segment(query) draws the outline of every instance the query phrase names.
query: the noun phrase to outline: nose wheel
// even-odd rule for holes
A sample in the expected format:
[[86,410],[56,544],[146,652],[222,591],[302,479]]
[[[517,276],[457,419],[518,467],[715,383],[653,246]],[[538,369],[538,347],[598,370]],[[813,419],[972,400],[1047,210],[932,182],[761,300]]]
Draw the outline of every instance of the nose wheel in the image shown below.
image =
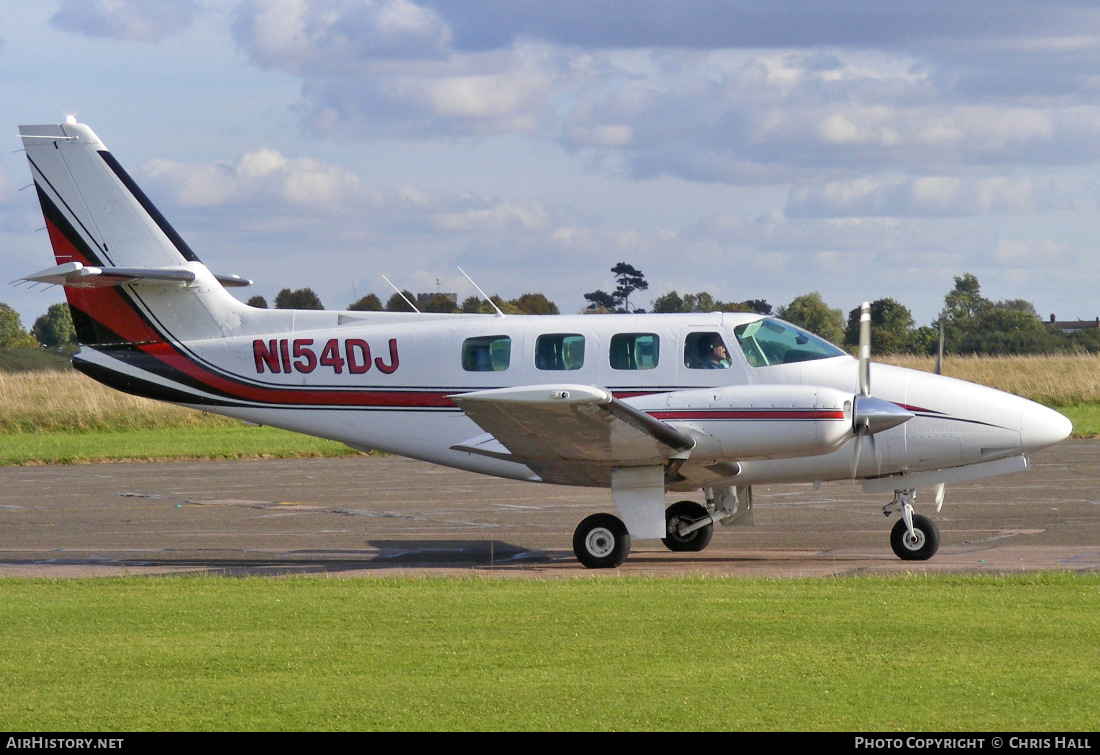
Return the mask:
[[912,490],[896,491],[894,501],[883,509],[886,515],[900,509],[901,519],[895,523],[891,531],[890,542],[894,552],[901,560],[928,560],[937,552],[940,541],[939,531],[934,522],[926,516],[915,514],[911,502],[916,497]]
[[892,549],[898,557],[904,560],[928,560],[935,554],[939,546],[939,534],[938,529],[932,520],[922,515],[913,515],[913,531],[911,535],[904,519],[897,521],[892,529],[890,538]]

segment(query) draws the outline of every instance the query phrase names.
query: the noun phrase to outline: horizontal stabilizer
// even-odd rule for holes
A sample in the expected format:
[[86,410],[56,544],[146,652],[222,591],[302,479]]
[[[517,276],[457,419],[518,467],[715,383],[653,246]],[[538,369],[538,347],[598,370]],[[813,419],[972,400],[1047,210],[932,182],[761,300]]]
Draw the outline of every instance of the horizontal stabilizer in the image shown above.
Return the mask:
[[[196,276],[193,271],[181,268],[156,269],[150,268],[101,267],[85,265],[79,262],[72,261],[43,270],[20,279],[32,283],[41,283],[79,288],[101,288],[139,282],[184,285],[194,282]],[[251,285],[252,281],[234,275],[214,277],[225,287],[241,287]]]

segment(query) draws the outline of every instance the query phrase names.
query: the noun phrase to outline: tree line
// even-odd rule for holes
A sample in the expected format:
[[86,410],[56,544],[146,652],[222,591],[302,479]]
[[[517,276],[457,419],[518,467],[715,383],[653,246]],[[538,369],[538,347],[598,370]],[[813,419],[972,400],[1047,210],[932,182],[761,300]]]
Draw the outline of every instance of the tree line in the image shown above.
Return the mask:
[[[917,326],[909,310],[891,297],[871,302],[872,342],[876,354],[934,354],[938,348],[942,328],[944,353],[991,355],[1078,353],[1100,353],[1100,326],[1068,332],[1042,321],[1032,304],[1022,299],[992,301],[982,296],[977,276],[967,273],[954,278],[954,288],[946,294],[939,316],[930,324]],[[747,312],[776,316],[853,350],[858,344],[859,308],[851,309],[846,317],[841,309],[829,307],[817,291],[802,295],[775,309],[764,299],[723,302],[705,291],[681,294],[674,290],[658,296],[649,303],[652,313]],[[0,348],[35,348],[39,346],[69,351],[76,348],[76,336],[67,304],[54,304],[27,330],[23,329],[19,315],[9,306],[0,302]],[[630,298],[650,288],[641,270],[622,261],[611,268],[616,287],[610,292],[599,289],[585,294],[585,313],[643,313]],[[415,307],[423,312],[492,314],[496,311],[487,301],[473,295],[460,302],[445,294],[436,294]],[[559,314],[559,308],[542,293],[527,293],[508,301],[494,294],[491,301],[505,314]],[[350,311],[412,311],[417,297],[408,290],[390,295],[385,303],[372,292],[347,306]],[[274,297],[275,309],[325,309],[319,297],[310,288],[283,289]],[[263,296],[254,296],[247,301],[250,306],[268,308],[268,303]]]
[[[375,293],[367,294],[345,308],[350,311],[428,312],[435,313],[472,313],[493,314],[496,310],[490,304],[476,296],[468,297],[460,304],[446,294],[441,293],[430,297],[419,307],[413,303],[419,298],[408,290],[392,293],[384,305]],[[489,299],[506,314],[560,314],[556,305],[540,293],[528,293],[507,301],[496,294]],[[318,295],[309,288],[292,290],[286,287],[278,293],[274,300],[274,307],[278,309],[308,309],[319,310],[325,309]],[[268,303],[263,296],[253,296],[245,302],[252,307],[268,308]]]

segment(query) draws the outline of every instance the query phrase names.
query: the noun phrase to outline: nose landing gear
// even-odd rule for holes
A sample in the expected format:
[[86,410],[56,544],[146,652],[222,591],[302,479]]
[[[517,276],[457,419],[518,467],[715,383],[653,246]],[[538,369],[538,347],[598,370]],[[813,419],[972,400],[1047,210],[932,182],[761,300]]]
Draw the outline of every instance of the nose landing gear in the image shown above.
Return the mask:
[[896,511],[900,511],[901,519],[897,521],[891,531],[890,540],[893,551],[901,560],[928,560],[937,552],[940,540],[938,528],[932,520],[926,516],[915,514],[912,504],[916,497],[914,489],[895,491],[894,500],[883,508],[884,515],[888,516]]

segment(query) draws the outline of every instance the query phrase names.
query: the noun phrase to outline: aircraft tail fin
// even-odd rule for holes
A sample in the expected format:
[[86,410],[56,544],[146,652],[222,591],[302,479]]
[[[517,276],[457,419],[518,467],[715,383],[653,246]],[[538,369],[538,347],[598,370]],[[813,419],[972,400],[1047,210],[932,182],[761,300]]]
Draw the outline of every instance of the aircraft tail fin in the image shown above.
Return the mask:
[[246,307],[227,293],[224,286],[250,283],[234,276],[213,276],[88,126],[71,121],[62,124],[21,126],[20,131],[53,248],[56,266],[24,278],[29,282],[64,285],[80,343],[92,346],[181,341],[229,335],[240,323]]

